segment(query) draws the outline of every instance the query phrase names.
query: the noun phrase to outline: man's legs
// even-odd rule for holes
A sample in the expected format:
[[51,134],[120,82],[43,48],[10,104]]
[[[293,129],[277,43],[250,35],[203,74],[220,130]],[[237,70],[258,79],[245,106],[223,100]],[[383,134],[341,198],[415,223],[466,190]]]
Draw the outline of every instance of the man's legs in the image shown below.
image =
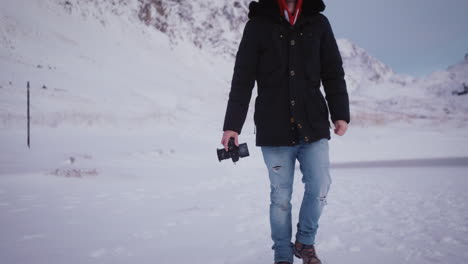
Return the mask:
[[302,181],[305,185],[304,194],[299,215],[299,221],[297,225],[297,229],[296,240],[303,244],[312,245],[310,244],[315,244],[315,238],[319,224],[318,224],[323,208],[327,203],[326,199],[330,186],[332,182],[329,170],[329,148],[328,139],[323,138],[321,139],[301,146],[298,150],[297,158],[298,158],[300,165],[300,169],[303,175]]
[[291,240],[292,236],[291,209],[291,198],[293,189],[294,173],[297,149],[297,146],[262,146],[261,148],[266,166],[267,166],[270,180],[270,217],[271,237],[274,242],[272,248],[275,252],[274,261],[287,261],[293,264],[293,252]]

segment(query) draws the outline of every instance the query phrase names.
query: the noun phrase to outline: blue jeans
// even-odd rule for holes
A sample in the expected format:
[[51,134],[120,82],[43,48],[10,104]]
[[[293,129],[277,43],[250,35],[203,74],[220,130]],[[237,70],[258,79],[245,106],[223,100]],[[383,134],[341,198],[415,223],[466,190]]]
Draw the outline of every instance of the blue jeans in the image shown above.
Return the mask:
[[299,162],[302,175],[302,181],[305,185],[304,193],[299,215],[299,220],[297,226],[296,240],[304,244],[315,244],[315,238],[319,224],[318,223],[323,208],[327,203],[326,198],[332,182],[329,170],[329,144],[327,138],[324,138],[308,143],[300,139],[299,144],[292,146],[261,146],[263,157],[268,170],[271,190],[270,193],[270,207],[269,211],[270,217],[271,237],[274,242],[272,248],[275,252],[274,257],[274,261],[286,261],[293,263],[294,256],[293,253],[291,213],[291,198],[293,190],[293,186],[296,157]]

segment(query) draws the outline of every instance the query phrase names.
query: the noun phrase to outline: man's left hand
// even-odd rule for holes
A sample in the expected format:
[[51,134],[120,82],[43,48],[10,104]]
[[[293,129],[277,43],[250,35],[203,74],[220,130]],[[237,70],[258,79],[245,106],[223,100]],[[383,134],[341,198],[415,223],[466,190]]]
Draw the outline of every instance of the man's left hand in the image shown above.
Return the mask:
[[340,136],[344,135],[348,127],[348,123],[346,121],[342,120],[337,120],[334,122],[335,130],[334,128],[334,133]]

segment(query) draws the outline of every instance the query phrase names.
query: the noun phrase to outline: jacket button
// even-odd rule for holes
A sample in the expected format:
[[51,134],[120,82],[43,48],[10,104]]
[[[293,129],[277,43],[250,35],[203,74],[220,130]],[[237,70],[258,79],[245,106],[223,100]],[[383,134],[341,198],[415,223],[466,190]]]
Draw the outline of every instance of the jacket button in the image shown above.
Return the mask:
[[292,116],[290,119],[291,124],[292,123],[294,123],[294,118]]
[[295,101],[293,100],[291,100],[291,105],[294,106],[295,105]]
[[307,136],[304,137],[305,141],[308,141],[309,140]]
[[292,144],[295,144],[295,141],[292,141]]
[[296,125],[299,127],[297,128],[302,128],[302,125],[300,124]]
[[294,76],[295,75],[295,71],[293,70],[291,70],[290,73],[291,76]]
[[291,40],[290,43],[291,45],[295,45],[295,40]]

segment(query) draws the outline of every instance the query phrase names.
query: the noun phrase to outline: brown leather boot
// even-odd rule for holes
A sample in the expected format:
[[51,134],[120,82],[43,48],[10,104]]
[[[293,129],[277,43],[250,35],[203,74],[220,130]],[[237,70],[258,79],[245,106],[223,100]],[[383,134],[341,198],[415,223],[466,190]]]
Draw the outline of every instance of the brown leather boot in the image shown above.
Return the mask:
[[314,245],[309,245],[303,244],[297,241],[296,240],[294,247],[293,246],[295,256],[301,259],[303,259],[303,264],[320,264],[322,263],[320,259],[317,256]]

